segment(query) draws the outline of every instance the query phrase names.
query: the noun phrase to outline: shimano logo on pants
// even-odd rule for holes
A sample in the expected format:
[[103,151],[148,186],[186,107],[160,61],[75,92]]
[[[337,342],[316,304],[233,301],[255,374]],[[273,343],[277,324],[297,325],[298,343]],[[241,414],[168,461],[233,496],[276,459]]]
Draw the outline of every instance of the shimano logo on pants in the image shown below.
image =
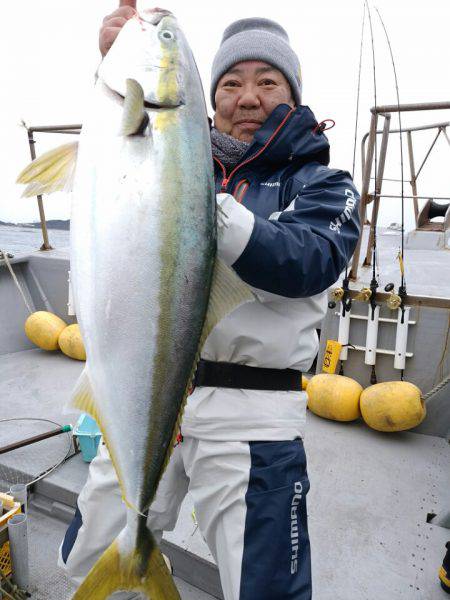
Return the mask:
[[291,574],[297,573],[298,563],[299,535],[298,514],[298,507],[302,499],[303,487],[301,482],[295,482],[294,487],[294,492],[291,504]]

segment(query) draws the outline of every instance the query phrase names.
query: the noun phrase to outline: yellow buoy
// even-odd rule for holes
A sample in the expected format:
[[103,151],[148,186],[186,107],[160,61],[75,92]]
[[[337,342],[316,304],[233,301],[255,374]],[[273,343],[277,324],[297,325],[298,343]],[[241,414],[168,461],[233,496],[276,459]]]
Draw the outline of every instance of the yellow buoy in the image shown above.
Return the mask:
[[36,345],[41,348],[49,351],[58,349],[58,340],[60,333],[68,326],[65,322],[55,314],[45,311],[38,311],[31,314],[27,319],[24,326],[27,337]]
[[78,324],[73,324],[66,327],[61,333],[59,337],[59,345],[63,353],[72,358],[84,361],[86,360],[86,354],[79,326]]
[[310,380],[310,379],[302,375],[302,391],[305,391]]
[[361,395],[360,402],[361,413],[365,422],[372,428],[379,431],[392,432],[410,429],[420,424],[426,416],[425,402],[421,399],[421,392],[418,387],[408,382],[394,381],[380,383],[366,388]]
[[363,388],[359,383],[352,379],[347,377],[334,374],[322,374],[314,375],[307,385],[308,403],[308,408],[317,415],[325,418],[337,421],[351,421],[360,418],[359,399]]

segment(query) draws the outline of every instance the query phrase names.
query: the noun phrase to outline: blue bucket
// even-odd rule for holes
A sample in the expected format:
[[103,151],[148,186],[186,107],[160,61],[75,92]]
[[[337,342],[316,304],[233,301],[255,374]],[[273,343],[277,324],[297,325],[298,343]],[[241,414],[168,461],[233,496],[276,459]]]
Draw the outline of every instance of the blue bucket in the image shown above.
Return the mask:
[[87,414],[81,414],[74,429],[73,433],[77,436],[83,460],[86,462],[91,462],[96,455],[101,436],[101,432],[95,420]]

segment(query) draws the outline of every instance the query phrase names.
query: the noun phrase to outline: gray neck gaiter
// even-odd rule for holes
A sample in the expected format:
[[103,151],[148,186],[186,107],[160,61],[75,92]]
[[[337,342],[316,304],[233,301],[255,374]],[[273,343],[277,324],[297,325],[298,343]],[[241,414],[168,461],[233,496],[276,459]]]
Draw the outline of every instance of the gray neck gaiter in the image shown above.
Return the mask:
[[212,127],[211,130],[211,139],[213,156],[217,158],[224,166],[227,172],[238,163],[250,145],[250,143],[238,140],[227,134],[219,132],[216,128]]

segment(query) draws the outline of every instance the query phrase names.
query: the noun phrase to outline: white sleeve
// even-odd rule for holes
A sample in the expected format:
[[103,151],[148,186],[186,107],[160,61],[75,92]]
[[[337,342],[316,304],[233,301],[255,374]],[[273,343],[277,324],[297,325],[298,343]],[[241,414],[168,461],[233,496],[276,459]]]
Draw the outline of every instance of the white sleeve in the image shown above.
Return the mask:
[[235,200],[233,196],[225,193],[221,193],[216,196],[218,207],[218,255],[223,261],[231,267],[241,255],[247,245],[252,233],[254,225],[254,214]]

